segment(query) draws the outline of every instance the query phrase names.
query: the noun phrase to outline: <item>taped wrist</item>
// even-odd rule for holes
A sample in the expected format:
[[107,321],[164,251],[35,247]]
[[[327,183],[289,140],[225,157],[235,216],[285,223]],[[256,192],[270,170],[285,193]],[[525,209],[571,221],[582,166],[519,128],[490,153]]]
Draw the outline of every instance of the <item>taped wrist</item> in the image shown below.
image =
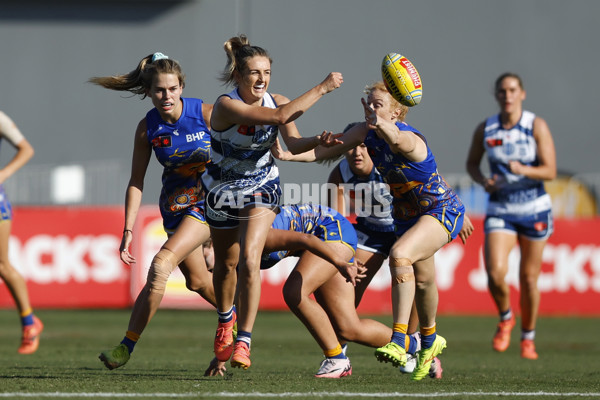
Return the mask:
[[406,258],[390,258],[389,263],[390,270],[391,276],[391,282],[392,286],[399,285],[399,284],[415,280],[414,270],[412,264],[411,260]]
[[150,285],[150,291],[155,293],[164,294],[168,278],[177,265],[177,259],[175,254],[169,250],[163,248],[155,255],[148,272],[147,281]]

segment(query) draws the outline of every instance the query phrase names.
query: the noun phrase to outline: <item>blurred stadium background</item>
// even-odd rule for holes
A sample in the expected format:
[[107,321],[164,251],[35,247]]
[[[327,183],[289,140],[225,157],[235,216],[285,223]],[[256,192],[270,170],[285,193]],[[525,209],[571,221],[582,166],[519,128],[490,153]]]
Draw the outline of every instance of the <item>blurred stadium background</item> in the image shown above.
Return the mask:
[[[560,1],[512,0],[399,1],[309,0],[300,2],[273,0],[108,0],[0,1],[0,109],[12,117],[36,149],[36,157],[4,185],[16,211],[11,250],[13,262],[29,280],[34,307],[126,307],[145,276],[144,267],[164,239],[155,205],[160,189],[160,167],[152,160],[146,179],[143,208],[136,229],[139,269],[126,269],[117,258],[122,225],[124,193],[128,181],[134,128],[152,104],[85,83],[89,77],[130,72],[145,55],[160,51],[180,61],[188,77],[184,95],[212,102],[225,90],[216,79],[225,62],[222,42],[240,32],[248,35],[252,43],[267,48],[274,60],[270,90],[294,98],[322,80],[331,70],[344,73],[344,86],[326,97],[296,122],[305,137],[325,130],[339,131],[349,122],[361,119],[360,97],[365,84],[380,79],[379,64],[384,54],[393,51],[407,55],[419,70],[424,84],[423,102],[409,112],[408,120],[425,134],[436,155],[441,173],[459,192],[479,227],[487,196],[465,174],[464,163],[475,124],[497,111],[492,94],[493,81],[501,72],[514,71],[522,75],[528,94],[525,107],[546,118],[555,137],[560,177],[547,185],[553,199],[558,227],[544,258],[542,313],[600,314],[600,243],[594,234],[600,226],[597,216],[600,175],[596,154],[600,144],[597,122],[599,95],[594,79],[600,55],[596,50],[600,27],[596,22],[600,4],[593,0]],[[465,248],[453,242],[439,260],[443,312],[492,313],[493,307],[481,285],[481,228]],[[329,166],[279,164],[283,183],[325,183]],[[172,283],[173,302],[165,301],[165,307],[198,307],[175,276]],[[273,283],[272,302],[267,294],[263,308],[279,308],[278,288],[286,274],[284,269],[264,278],[266,287]],[[367,310],[385,312],[389,309],[384,275]],[[0,307],[12,307],[9,297],[0,286]],[[13,155],[6,143],[0,152],[0,164]]]

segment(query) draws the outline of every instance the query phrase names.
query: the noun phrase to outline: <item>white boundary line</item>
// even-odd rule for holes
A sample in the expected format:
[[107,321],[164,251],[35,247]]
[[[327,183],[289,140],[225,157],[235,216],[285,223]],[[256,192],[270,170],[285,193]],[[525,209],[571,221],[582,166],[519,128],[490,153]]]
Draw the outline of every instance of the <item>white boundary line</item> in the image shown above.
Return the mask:
[[572,392],[565,393],[555,392],[446,392],[424,393],[402,393],[398,392],[374,393],[332,392],[296,392],[274,393],[262,393],[258,392],[240,393],[229,392],[207,393],[198,392],[194,393],[98,393],[90,392],[86,393],[68,392],[40,392],[36,393],[20,392],[0,393],[0,398],[69,398],[73,397],[98,398],[206,398],[260,397],[277,398],[300,397],[319,397],[326,398],[331,397],[342,398],[428,398],[465,396],[490,397],[516,397],[525,396],[548,397],[600,397],[600,393]]

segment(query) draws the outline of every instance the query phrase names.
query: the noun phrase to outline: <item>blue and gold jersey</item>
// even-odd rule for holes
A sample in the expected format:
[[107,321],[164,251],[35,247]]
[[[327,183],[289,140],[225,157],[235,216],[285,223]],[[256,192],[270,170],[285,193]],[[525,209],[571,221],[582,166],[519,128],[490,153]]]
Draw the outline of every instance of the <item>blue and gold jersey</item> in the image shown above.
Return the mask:
[[[414,162],[409,160],[402,155],[392,152],[385,140],[378,137],[374,131],[369,131],[364,142],[376,168],[389,186],[393,199],[393,208],[392,215],[397,226],[396,235],[404,233],[398,230],[398,225],[402,226],[403,231],[411,223],[415,223],[421,215],[429,214],[437,218],[446,228],[450,232],[454,232],[457,227],[455,218],[450,221],[445,218],[444,214],[449,211],[457,215],[464,215],[464,206],[454,191],[437,171],[437,164],[433,154],[427,145],[427,158],[420,162]],[[417,129],[403,122],[396,122],[397,127],[402,131],[410,131],[425,139]]]
[[[357,238],[356,233],[352,225],[349,221],[336,211],[328,207],[317,204],[308,204],[287,205],[280,207],[280,211],[272,224],[273,229],[289,230],[313,235],[326,242],[340,242],[345,244],[355,252],[357,243]],[[292,254],[285,250],[263,255],[261,269],[268,269],[284,258]]]
[[155,107],[146,114],[147,132],[147,138],[159,163],[163,166],[162,183],[159,205],[162,217],[166,220],[184,214],[189,207],[202,207],[203,193],[200,179],[210,158],[210,134],[202,113],[202,99],[182,98],[183,106],[182,115],[176,123],[172,124],[164,121]]

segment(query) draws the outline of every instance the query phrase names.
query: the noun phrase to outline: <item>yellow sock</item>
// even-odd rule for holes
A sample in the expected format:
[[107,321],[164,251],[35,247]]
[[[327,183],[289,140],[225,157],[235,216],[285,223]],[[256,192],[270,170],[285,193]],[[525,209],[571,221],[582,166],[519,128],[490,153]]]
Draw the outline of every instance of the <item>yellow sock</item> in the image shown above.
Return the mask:
[[326,350],[324,353],[325,357],[330,358],[334,358],[332,357],[339,356],[342,352],[342,348],[339,342],[335,348],[330,350]]
[[434,324],[433,326],[429,327],[420,327],[420,332],[422,336],[428,336],[433,335],[436,331],[436,325]]
[[26,317],[33,313],[33,311],[31,307],[30,307],[27,309],[22,311],[20,315],[22,317]]
[[141,335],[131,331],[127,331],[125,337],[129,339],[134,342],[136,342],[139,340],[140,336]]
[[393,331],[395,332],[399,332],[405,334],[407,333],[408,325],[406,324],[400,324],[394,323],[393,326]]

